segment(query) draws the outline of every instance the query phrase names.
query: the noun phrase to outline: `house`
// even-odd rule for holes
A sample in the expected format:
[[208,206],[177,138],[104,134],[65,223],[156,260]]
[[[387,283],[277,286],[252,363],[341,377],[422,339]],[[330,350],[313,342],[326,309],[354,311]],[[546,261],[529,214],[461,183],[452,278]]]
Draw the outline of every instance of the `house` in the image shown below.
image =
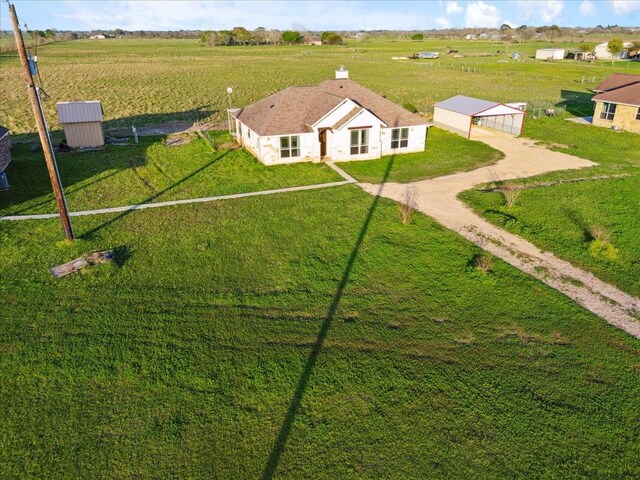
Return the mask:
[[595,103],[595,107],[593,119],[593,125],[640,133],[640,75],[636,75],[615,73],[606,78],[600,85],[593,90],[597,93],[592,99]]
[[535,59],[544,60],[562,60],[565,55],[565,49],[544,48],[546,49],[540,49],[536,50]]
[[424,151],[428,124],[423,118],[410,112],[348,78],[348,71],[341,67],[336,73],[335,79],[327,80],[317,85],[288,87],[241,109],[230,109],[235,139],[264,164],[269,165],[328,159],[340,161],[376,159],[388,154]]
[[105,144],[102,126],[103,116],[102,106],[100,101],[79,101],[77,102],[58,102],[57,105],[58,118],[64,129],[65,137],[68,146],[76,148],[83,147],[97,147]]
[[9,185],[5,171],[5,170],[11,161],[11,147],[10,132],[5,126],[0,126],[0,191],[9,189]]
[[473,125],[483,126],[514,135],[520,135],[523,127],[526,105],[525,103],[504,104],[468,97],[461,95],[457,95],[434,105],[434,125],[465,137],[470,138]]
[[465,39],[468,40],[476,40],[476,35],[472,34],[467,34],[466,36],[465,34]]
[[615,55],[615,56],[610,53],[608,49],[608,41],[597,45],[594,49],[595,57],[598,60],[605,60],[624,59],[628,58],[628,49],[632,46],[632,42],[624,42],[623,44],[624,48],[623,51]]
[[317,36],[305,36],[303,41],[304,45],[313,45],[318,46],[322,45],[322,40]]

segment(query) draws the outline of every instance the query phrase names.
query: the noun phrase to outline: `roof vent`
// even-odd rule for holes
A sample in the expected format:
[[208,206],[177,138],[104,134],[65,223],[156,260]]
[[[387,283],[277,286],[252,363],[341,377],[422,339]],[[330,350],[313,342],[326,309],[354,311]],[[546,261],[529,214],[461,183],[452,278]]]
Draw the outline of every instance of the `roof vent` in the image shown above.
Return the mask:
[[349,79],[348,70],[345,69],[343,65],[341,65],[339,69],[335,71],[335,79]]

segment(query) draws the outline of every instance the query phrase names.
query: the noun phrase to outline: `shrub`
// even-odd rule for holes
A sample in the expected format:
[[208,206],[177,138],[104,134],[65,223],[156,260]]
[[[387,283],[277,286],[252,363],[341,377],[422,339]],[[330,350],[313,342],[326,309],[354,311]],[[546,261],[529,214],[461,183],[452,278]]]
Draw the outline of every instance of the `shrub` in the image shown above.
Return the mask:
[[423,34],[418,33],[411,35],[411,40],[418,41],[424,40],[422,39],[424,38]]
[[403,103],[403,108],[413,113],[417,113],[418,111],[416,107],[410,102],[407,102]]
[[483,252],[475,257],[474,263],[476,270],[486,274],[493,272],[494,262],[494,256],[487,252]]
[[412,215],[418,208],[415,191],[411,188],[407,188],[403,195],[399,206],[401,219],[402,223],[406,224],[410,223]]
[[610,242],[597,239],[590,242],[588,250],[591,256],[596,259],[608,261],[613,261],[617,260],[618,256],[618,249],[613,246]]
[[328,45],[341,45],[343,44],[343,40],[342,36],[338,34],[333,33],[329,35],[328,35],[323,42],[324,43]]
[[521,190],[514,185],[506,183],[502,188],[501,186],[500,191],[504,197],[505,205],[508,209],[514,206],[520,194]]

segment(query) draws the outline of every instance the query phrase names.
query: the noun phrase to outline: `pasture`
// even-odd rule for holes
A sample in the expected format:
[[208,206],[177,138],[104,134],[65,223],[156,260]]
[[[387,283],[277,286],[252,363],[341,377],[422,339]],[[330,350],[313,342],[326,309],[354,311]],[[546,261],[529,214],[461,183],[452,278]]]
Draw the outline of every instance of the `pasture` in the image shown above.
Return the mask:
[[[58,130],[55,101],[101,99],[105,112],[107,130],[179,120],[188,121],[202,120],[227,122],[224,110],[228,107],[227,86],[233,86],[232,105],[242,106],[291,85],[312,84],[333,77],[335,68],[345,64],[352,79],[400,104],[411,103],[420,111],[430,113],[434,103],[460,93],[498,101],[527,101],[533,107],[563,104],[571,110],[587,114],[591,111],[589,89],[613,71],[640,72],[640,63],[626,63],[611,67],[610,62],[593,64],[570,61],[551,63],[531,60],[536,48],[548,46],[542,42],[517,45],[484,41],[474,42],[463,40],[413,42],[378,39],[360,42],[351,41],[345,46],[266,46],[208,47],[191,40],[87,40],[49,44],[38,48],[40,71],[46,92],[50,95],[45,108],[51,127]],[[3,84],[1,122],[17,134],[35,131],[23,83],[20,79],[17,55],[3,54],[0,58],[0,80]],[[390,58],[438,48],[443,54],[439,60],[394,60]],[[525,61],[512,61],[508,54],[515,51],[525,53]],[[467,57],[457,58],[445,53],[449,46]],[[577,44],[562,45],[577,48]]]
[[[63,242],[58,220],[0,223],[0,477],[83,478],[573,478],[634,478],[640,476],[639,402],[640,341],[617,330],[548,287],[497,259],[488,273],[474,267],[481,250],[423,215],[415,214],[408,225],[401,223],[397,204],[349,185],[331,189],[75,218],[76,242]],[[189,40],[86,41],[40,46],[39,55],[49,121],[55,130],[55,100],[102,99],[108,131],[175,121],[225,121],[226,86],[234,86],[233,105],[243,105],[292,84],[314,83],[332,77],[334,68],[344,63],[353,79],[399,103],[409,102],[428,114],[433,103],[460,92],[501,101],[525,100],[549,106],[572,94],[567,111],[586,112],[588,87],[582,76],[600,80],[613,71],[639,71],[640,65],[514,62],[505,55],[396,62],[391,57],[447,46],[445,42],[367,41],[340,47],[202,47]],[[167,147],[161,137],[147,137],[139,147],[109,146],[99,151],[58,155],[72,210],[339,180],[324,164],[264,167],[242,151],[222,148],[212,153],[201,139],[179,147]],[[632,249],[638,243],[629,216],[637,202],[638,138],[554,119],[528,120],[526,134],[546,144],[602,163],[593,173],[632,175],[620,183],[574,184],[525,191],[511,213],[523,227],[519,232],[589,269],[595,264],[581,260],[579,230],[569,225],[566,238],[541,233],[567,223],[557,205],[566,204],[589,222],[607,222],[622,256],[616,269],[596,265],[593,271],[634,294],[637,265]],[[9,170],[12,190],[0,193],[0,213],[53,212],[41,155],[30,151],[33,126],[14,55],[0,55],[1,119],[21,142]],[[346,166],[358,179],[408,181],[488,164],[500,158],[495,150],[434,129],[426,153]],[[93,250],[114,249],[116,260],[55,281],[47,269]],[[464,197],[489,218],[503,217],[500,201],[494,194],[470,192]],[[451,40],[460,53],[479,54],[506,50],[507,45]],[[508,47],[530,55],[541,43]],[[228,143],[228,136],[218,131],[216,144]],[[594,203],[616,192],[615,201]],[[573,173],[544,178],[575,178]]]

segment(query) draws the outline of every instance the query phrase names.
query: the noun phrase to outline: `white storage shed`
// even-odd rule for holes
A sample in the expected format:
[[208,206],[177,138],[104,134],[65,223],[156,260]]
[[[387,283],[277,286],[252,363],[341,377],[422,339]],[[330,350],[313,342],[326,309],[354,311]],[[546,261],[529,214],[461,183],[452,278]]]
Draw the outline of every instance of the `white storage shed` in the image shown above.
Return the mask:
[[560,60],[564,59],[565,54],[565,50],[563,49],[545,48],[547,49],[538,49],[535,55],[535,59],[542,60]]
[[59,122],[63,125],[66,141],[69,146],[74,148],[83,147],[97,147],[105,144],[102,126],[103,116],[102,106],[100,101],[79,101],[77,102],[57,102],[57,109]]
[[434,105],[434,125],[470,139],[472,126],[475,124],[502,131],[514,135],[520,135],[523,127],[525,112],[518,108],[499,103],[459,95],[438,103]]

